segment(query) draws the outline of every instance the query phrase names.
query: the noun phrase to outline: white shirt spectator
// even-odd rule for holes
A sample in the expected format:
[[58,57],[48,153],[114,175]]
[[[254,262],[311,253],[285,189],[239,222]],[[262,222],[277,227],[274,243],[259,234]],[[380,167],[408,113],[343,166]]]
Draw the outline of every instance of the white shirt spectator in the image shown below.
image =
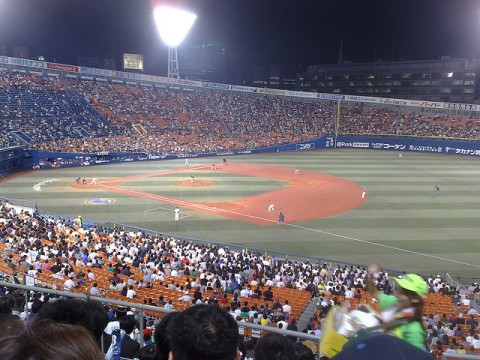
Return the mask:
[[64,283],[64,287],[66,291],[69,291],[75,287],[75,284],[72,278],[67,279]]
[[134,289],[128,289],[127,292],[126,297],[132,299],[136,296],[136,293]]
[[97,286],[96,282],[91,288],[90,291],[90,295],[95,296],[101,296],[101,293]]
[[182,296],[177,300],[181,301],[184,301],[189,303],[190,305],[192,302],[192,298],[189,294],[188,291],[185,291],[183,296]]
[[467,315],[477,315],[478,313],[478,311],[476,309],[472,308],[467,312]]
[[104,330],[104,332],[111,335],[113,330],[120,329],[119,321],[115,321],[117,320],[109,322]]
[[281,327],[284,330],[286,330],[288,325],[289,324],[285,321],[278,321],[277,323],[277,327],[281,328],[279,327],[281,326],[278,325],[282,324],[282,327]]
[[345,293],[345,298],[347,299],[351,299],[355,296],[354,295],[353,291],[349,288],[348,288]]
[[170,301],[164,305],[164,309],[170,310],[174,310],[174,306],[173,305]]

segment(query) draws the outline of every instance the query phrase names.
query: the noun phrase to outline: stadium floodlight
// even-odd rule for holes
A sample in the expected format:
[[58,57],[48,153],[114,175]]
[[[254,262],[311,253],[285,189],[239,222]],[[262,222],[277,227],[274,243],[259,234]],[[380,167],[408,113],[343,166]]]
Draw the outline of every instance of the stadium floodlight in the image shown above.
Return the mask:
[[165,44],[169,47],[168,52],[168,77],[179,78],[178,63],[177,48],[187,35],[197,17],[196,15],[188,11],[169,7],[162,6],[154,9],[154,17],[159,34]]

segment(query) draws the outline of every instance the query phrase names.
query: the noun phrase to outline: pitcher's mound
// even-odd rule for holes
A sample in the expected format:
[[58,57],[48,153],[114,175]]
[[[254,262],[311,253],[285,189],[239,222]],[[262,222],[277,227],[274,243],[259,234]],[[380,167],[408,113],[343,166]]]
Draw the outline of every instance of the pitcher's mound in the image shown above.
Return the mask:
[[198,180],[196,179],[193,183],[188,179],[186,180],[182,180],[177,183],[177,184],[181,186],[196,187],[202,187],[215,185],[215,182],[206,180]]

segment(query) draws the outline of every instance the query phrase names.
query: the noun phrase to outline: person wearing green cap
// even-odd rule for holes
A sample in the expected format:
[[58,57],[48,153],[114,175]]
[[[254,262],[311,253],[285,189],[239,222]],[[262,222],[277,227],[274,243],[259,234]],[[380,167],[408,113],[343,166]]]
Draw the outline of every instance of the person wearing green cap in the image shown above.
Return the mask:
[[381,280],[389,281],[387,278],[383,279],[383,270],[381,266],[377,264],[373,264],[368,267],[367,289],[373,297],[379,301],[381,316],[384,323],[399,324],[388,328],[388,332],[421,349],[426,350],[426,337],[425,328],[422,321],[423,307],[423,300],[429,291],[429,287],[422,277],[416,274],[407,274],[400,278],[394,278],[395,285],[394,290],[394,295],[388,295],[379,291],[375,282]]

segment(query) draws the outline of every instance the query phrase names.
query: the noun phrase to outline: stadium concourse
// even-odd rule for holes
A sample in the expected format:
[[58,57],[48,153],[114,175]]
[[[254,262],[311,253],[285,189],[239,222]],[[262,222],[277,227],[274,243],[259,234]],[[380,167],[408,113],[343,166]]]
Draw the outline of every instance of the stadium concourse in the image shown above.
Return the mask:
[[[289,328],[322,336],[322,322],[331,308],[348,300],[352,310],[362,304],[368,304],[378,310],[376,300],[365,291],[367,270],[362,268],[293,261],[242,251],[231,251],[229,247],[198,245],[178,239],[123,231],[119,229],[85,228],[79,227],[77,222],[40,216],[33,211],[21,209],[3,201],[0,210],[0,245],[2,252],[0,270],[3,274],[25,279],[27,284],[41,283],[43,286],[151,305],[181,311],[200,303],[216,304],[225,309],[238,321],[249,321],[266,326],[284,324]],[[480,292],[479,284],[475,284],[462,296],[443,279],[430,277],[427,281],[431,290],[424,302],[424,319],[429,350],[437,356],[449,349],[480,354],[478,313],[470,304],[471,295]],[[8,304],[11,298],[11,306],[2,306],[3,315],[17,315],[24,321],[30,321],[51,298],[44,297],[43,301],[34,293],[26,311],[24,296],[4,287],[1,297],[2,304]],[[392,292],[388,272],[377,277],[377,289],[387,292]],[[298,329],[296,320],[312,302],[316,305],[308,316],[308,322]],[[244,332],[245,337],[250,341],[252,333]],[[150,335],[153,330],[151,325],[144,334]],[[149,316],[159,316],[155,312]]]

